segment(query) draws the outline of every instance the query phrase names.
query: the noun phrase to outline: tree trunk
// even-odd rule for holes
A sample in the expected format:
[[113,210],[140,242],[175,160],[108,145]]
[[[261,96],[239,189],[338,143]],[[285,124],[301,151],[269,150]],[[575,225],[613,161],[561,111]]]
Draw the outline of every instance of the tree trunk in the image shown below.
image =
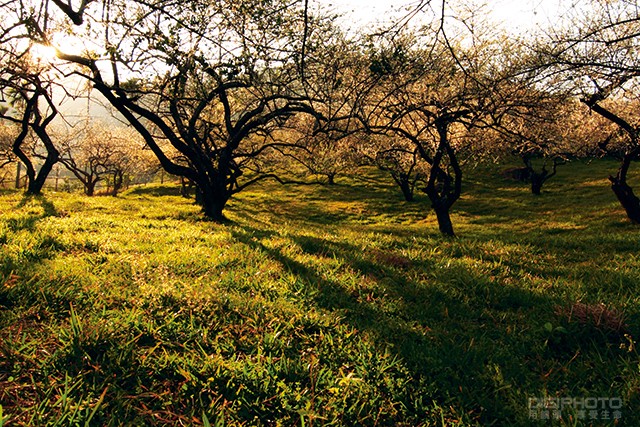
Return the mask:
[[95,188],[96,182],[90,181],[88,181],[84,183],[85,189],[85,194],[88,196],[93,196],[95,192]]
[[640,200],[634,193],[631,187],[627,184],[626,177],[632,161],[636,159],[640,150],[640,148],[636,146],[637,147],[624,155],[621,165],[616,176],[615,177],[611,176],[609,178],[612,184],[612,190],[625,210],[629,219],[635,224],[640,224]]
[[[639,129],[621,117],[601,106],[598,102],[604,99],[612,92],[604,90],[616,88],[612,84],[604,89],[600,88],[591,98],[581,100],[594,111],[617,125],[622,130],[627,133],[630,139],[630,150],[623,156],[621,165],[616,176],[610,176],[609,178],[612,183],[612,190],[625,210],[629,219],[635,224],[640,224],[640,201],[626,181],[626,177],[632,161],[636,160],[640,155],[640,149],[639,140],[640,138]],[[607,150],[605,142],[600,148]]]
[[[48,165],[45,163],[41,168],[37,175],[33,179],[28,182],[26,193],[32,195],[37,195],[41,194],[43,188],[46,181],[48,175],[51,170],[53,165]],[[42,170],[46,168],[46,172]]]
[[541,172],[536,172],[533,167],[530,160],[525,156],[525,160],[526,169],[528,173],[528,177],[531,182],[531,188],[532,194],[537,195],[541,195],[541,190],[545,182],[551,178],[556,175],[558,166],[567,163],[564,159],[556,157],[553,161],[552,171],[550,173],[546,168],[546,164],[542,166]]
[[[431,202],[436,215],[440,232],[445,236],[450,237],[455,237],[449,210],[460,196],[461,192],[462,172],[454,150],[449,143],[448,138],[448,126],[452,123],[451,118],[445,116],[435,121],[439,136],[439,144],[435,154],[431,159],[421,151],[421,156],[430,163],[431,167],[429,174],[429,178],[425,190]],[[453,176],[446,170],[442,168],[442,160],[445,155],[449,158],[449,166],[453,171]]]
[[213,221],[220,223],[226,222],[227,218],[224,216],[223,211],[229,198],[227,192],[216,191],[216,188],[212,186],[208,186],[203,189],[200,185],[196,185],[196,202],[200,205],[205,216]]
[[27,193],[35,195],[41,194],[43,188],[50,173],[57,162],[59,158],[59,154],[57,150],[51,147],[47,147],[48,153],[44,163],[43,164],[34,179],[30,180],[28,184]]
[[335,174],[327,174],[327,181],[328,185],[335,185]]
[[35,186],[36,175],[36,171],[34,166],[30,159],[25,156],[23,162],[25,167],[26,181],[26,189],[27,187],[26,193],[29,194],[34,194],[32,195],[38,194],[37,188]]
[[399,180],[398,183],[400,187],[405,200],[405,201],[409,202],[413,202],[414,198],[413,191],[410,184],[407,180]]
[[433,208],[436,214],[437,219],[440,232],[444,235],[450,237],[455,237],[455,235],[450,215],[449,208],[448,204],[444,201],[438,201],[432,205]]
[[532,173],[530,174],[531,186],[531,190],[532,194],[536,195],[540,195],[541,193],[541,189],[546,179],[544,178],[546,177],[541,174],[536,173]]
[[28,194],[40,194],[53,167],[58,162],[60,155],[49,135],[46,129],[46,126],[55,115],[55,113],[50,116],[42,124],[39,119],[32,127],[45,146],[47,154],[44,162],[37,174],[30,179],[27,191]]
[[112,195],[115,196],[119,193],[122,188],[124,180],[124,177],[122,172],[114,172],[113,179],[113,186]]
[[625,210],[629,219],[635,224],[640,224],[640,200],[634,193],[631,187],[626,182],[626,180],[621,180],[617,177],[609,177],[612,183],[611,187],[614,193]]
[[[40,194],[48,175],[59,158],[59,154],[47,132],[46,128],[57,115],[57,111],[51,100],[39,84],[30,99],[25,98],[26,105],[21,122],[21,132],[13,142],[12,149],[14,153],[19,159],[16,181],[19,181],[20,169],[20,161],[24,165],[27,178],[27,188],[26,193],[35,195]],[[33,162],[23,151],[22,146],[31,128],[35,133],[45,146],[47,154],[44,163],[38,172]],[[41,96],[45,97],[51,110],[50,114],[44,120],[38,106],[38,100]]]
[[181,196],[188,199],[191,186],[192,185],[190,181],[189,181],[184,177],[180,177],[180,181],[181,185],[180,192]]

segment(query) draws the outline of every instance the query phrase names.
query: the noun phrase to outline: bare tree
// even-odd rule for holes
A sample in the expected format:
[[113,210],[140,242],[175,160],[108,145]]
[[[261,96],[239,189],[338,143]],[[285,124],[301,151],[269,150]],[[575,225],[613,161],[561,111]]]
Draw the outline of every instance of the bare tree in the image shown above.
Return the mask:
[[288,137],[294,143],[280,148],[277,151],[283,155],[284,169],[294,169],[299,165],[296,175],[302,175],[307,182],[315,182],[323,184],[334,185],[337,175],[353,172],[356,165],[355,158],[356,147],[360,145],[362,135],[354,134],[346,134],[342,132],[317,130],[317,122],[312,116],[300,116],[293,121]]
[[[55,77],[51,72],[51,66],[33,53],[34,43],[31,37],[31,30],[46,21],[46,2],[33,5],[29,13],[24,13],[18,2],[11,1],[3,4],[2,12],[13,13],[13,19],[5,17],[0,25],[0,89],[3,100],[7,99],[10,108],[4,107],[0,112],[0,120],[11,122],[20,126],[20,131],[13,142],[12,151],[25,167],[27,179],[27,194],[40,194],[50,172],[58,159],[58,152],[47,130],[58,113],[57,106],[53,103],[52,94],[53,81]],[[31,150],[43,159],[42,165],[37,164],[26,148],[26,142],[32,134],[40,141],[41,146]],[[40,17],[38,22],[36,16]]]
[[[219,2],[199,1],[178,3],[166,0],[154,2],[116,0],[100,5],[84,1],[76,10],[58,1],[59,10],[68,16],[75,26],[66,28],[78,38],[92,41],[94,48],[68,53],[58,45],[57,54],[59,60],[79,66],[75,74],[86,80],[140,133],[167,172],[187,179],[195,184],[198,199],[206,216],[217,221],[224,220],[223,210],[231,195],[262,179],[275,177],[271,174],[247,173],[255,159],[272,148],[287,143],[276,139],[277,130],[298,113],[317,115],[314,96],[303,70],[312,67],[318,51],[327,49],[323,44],[322,23],[310,16],[301,3],[281,0],[238,2],[224,1]],[[32,38],[42,44],[55,46],[55,35],[35,17],[30,20]],[[174,162],[162,148],[166,141],[187,161],[183,163]],[[21,2],[20,14],[28,13],[28,2]],[[86,22],[101,22],[100,26],[89,26]],[[105,56],[96,56],[95,51],[106,52]]]
[[143,150],[144,142],[138,134],[132,130],[98,121],[95,121],[77,125],[75,129],[58,132],[61,155],[60,161],[82,184],[86,195],[91,196],[95,194],[97,185],[102,181],[108,185],[107,193],[114,196],[130,181],[132,176],[139,172],[145,173],[148,169],[153,168],[154,162],[150,159],[148,150]]
[[512,94],[511,107],[505,111],[481,137],[492,140],[494,148],[502,159],[506,155],[515,155],[521,158],[524,165],[523,169],[511,171],[520,174],[517,178],[530,183],[532,194],[539,195],[544,184],[556,174],[558,166],[563,165],[573,158],[597,155],[596,148],[598,143],[605,140],[611,131],[610,126],[594,117],[585,110],[578,100],[567,95],[529,88],[524,94]]
[[370,72],[379,78],[379,86],[370,92],[360,112],[363,122],[370,132],[407,140],[413,145],[422,160],[429,164],[425,190],[435,212],[441,233],[448,236],[455,236],[449,210],[459,198],[462,191],[462,167],[459,154],[470,141],[467,137],[468,129],[480,123],[482,115],[487,115],[497,102],[492,97],[494,83],[489,69],[492,65],[488,58],[493,54],[489,45],[476,44],[465,48],[463,40],[455,41],[442,35],[442,29],[436,25],[435,31],[401,37],[397,35],[381,44],[370,54]]
[[[31,194],[40,194],[48,176],[60,156],[50,136],[48,128],[57,114],[57,108],[53,103],[48,85],[40,79],[39,71],[35,70],[13,68],[9,66],[0,71],[0,85],[2,89],[11,99],[12,108],[7,110],[0,116],[0,120],[13,123],[21,127],[12,144],[12,151],[25,167],[27,179],[26,193]],[[43,145],[29,148],[27,142],[31,136],[35,136]],[[43,163],[38,167],[35,160],[39,157],[43,159]],[[28,153],[33,152],[35,156]]]
[[373,134],[367,138],[366,142],[357,146],[357,153],[360,163],[373,165],[382,171],[389,173],[393,180],[400,189],[405,200],[409,202],[414,201],[415,188],[419,185],[426,186],[426,180],[429,175],[429,165],[421,158],[417,147],[406,139]]
[[620,158],[620,166],[616,174],[609,177],[613,191],[633,223],[640,223],[640,199],[634,193],[627,181],[630,165],[640,157],[640,128],[637,124],[638,119],[637,112],[626,107],[638,101],[640,94],[640,62],[637,52],[640,35],[640,13],[636,1],[594,1],[585,8],[575,8],[566,27],[550,33],[549,38],[538,46],[534,57],[550,85],[572,88],[575,94],[592,111],[614,124],[627,141],[625,149],[611,150],[610,142],[616,138],[607,138],[599,147]]

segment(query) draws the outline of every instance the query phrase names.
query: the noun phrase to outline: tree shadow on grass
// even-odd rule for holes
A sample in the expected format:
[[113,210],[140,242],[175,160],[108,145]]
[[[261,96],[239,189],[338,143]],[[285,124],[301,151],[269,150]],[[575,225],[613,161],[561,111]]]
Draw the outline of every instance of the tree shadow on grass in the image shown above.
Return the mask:
[[44,211],[43,213],[43,217],[50,216],[56,216],[59,214],[55,207],[53,203],[47,199],[45,195],[36,195],[24,194],[20,202],[16,207],[21,208],[27,205],[31,201],[35,200],[40,204]]
[[[7,251],[0,251],[0,305],[9,308],[16,304],[15,299],[23,296],[22,290],[31,286],[26,278],[33,277],[33,272],[44,260],[52,257],[55,252],[61,250],[64,246],[56,236],[38,231],[37,222],[50,217],[56,217],[61,215],[53,203],[43,195],[24,195],[20,202],[16,206],[17,210],[25,208],[33,204],[38,205],[42,209],[32,209],[0,219],[5,223],[8,230],[14,233],[25,231],[29,233],[28,243],[20,242]],[[12,244],[13,237],[5,233],[1,238],[0,244]],[[11,282],[11,286],[2,286],[4,281]],[[44,295],[45,291],[40,289],[40,294]]]
[[16,207],[16,209],[21,209],[33,202],[38,203],[42,209],[42,213],[29,213],[16,218],[10,218],[6,219],[8,228],[14,231],[24,230],[35,231],[35,224],[39,221],[48,217],[55,217],[60,215],[54,204],[43,195],[31,195],[25,194]]
[[[427,278],[419,281],[408,272],[426,273],[435,271],[435,266],[412,266],[410,260],[386,250],[366,252],[349,243],[297,234],[286,234],[306,255],[332,259],[362,278],[361,283],[342,283],[314,266],[307,265],[279,248],[271,248],[260,241],[278,236],[276,232],[244,226],[236,228],[234,236],[237,240],[269,256],[304,284],[309,302],[319,309],[339,314],[345,323],[369,336],[380,350],[389,349],[409,369],[415,394],[435,396],[438,405],[449,405],[465,411],[467,419],[486,423],[498,420],[515,422],[518,409],[526,411],[526,398],[511,403],[510,387],[530,381],[530,376],[536,376],[527,352],[537,338],[531,332],[515,333],[510,320],[551,306],[551,301],[540,295],[535,295],[520,288],[491,283],[479,277],[474,277],[473,272],[459,268],[455,275],[447,272],[434,273],[432,285]],[[426,416],[423,408],[412,408],[416,417]],[[446,280],[450,289],[446,291],[435,282]],[[410,408],[412,402],[401,402]]]
[[[571,306],[575,292],[552,289],[549,293],[541,286],[566,285],[568,280],[590,286],[595,281],[575,274],[584,247],[597,249],[589,255],[596,256],[603,246],[633,252],[636,243],[598,235],[590,242],[575,238],[577,221],[568,210],[557,212],[556,207],[580,203],[580,194],[557,187],[538,198],[512,183],[506,183],[497,191],[489,187],[471,192],[472,197],[454,206],[454,213],[478,218],[469,220],[462,239],[444,245],[423,265],[417,265],[390,247],[374,251],[363,251],[361,247],[336,237],[341,224],[353,230],[359,216],[386,215],[395,201],[383,187],[355,182],[298,199],[293,204],[273,196],[274,209],[261,204],[252,205],[245,213],[233,213],[237,217],[235,238],[278,262],[306,288],[309,306],[339,314],[344,323],[367,334],[379,349],[389,348],[407,367],[416,384],[433,384],[438,404],[459,408],[483,424],[514,425],[537,424],[528,417],[527,399],[546,393],[580,397],[621,395],[630,406],[639,399],[625,390],[638,382],[638,375],[631,375],[625,384],[613,386],[613,379],[634,363],[633,354],[620,350],[622,336],[604,336],[601,329],[575,318],[558,315],[556,310]],[[358,283],[345,283],[321,267],[322,258],[333,260],[362,279]],[[620,284],[631,284],[635,276],[631,270],[601,276]],[[303,230],[280,234],[273,230],[274,221],[280,217]],[[403,229],[386,220],[374,221],[376,233],[397,233]],[[261,243],[273,239],[289,239],[296,250]],[[495,264],[498,278],[493,279],[492,267],[479,269],[463,264],[467,260],[477,263]],[[497,227],[479,227],[488,215]],[[632,425],[637,416],[627,411],[625,417]],[[603,196],[596,205],[603,208],[610,202]],[[421,233],[420,244],[432,242],[425,233]],[[636,315],[632,314],[632,332],[637,330]],[[557,224],[546,224],[551,211]],[[352,212],[355,205],[362,206],[362,214]],[[545,226],[531,234],[532,224]],[[528,288],[519,283],[520,278],[526,279]],[[407,237],[417,229],[407,228]],[[405,208],[399,204],[393,214]],[[497,197],[503,205],[495,206]],[[450,259],[452,265],[440,261]],[[590,373],[598,370],[597,378]]]
[[181,189],[179,185],[171,184],[173,185],[159,185],[137,186],[126,191],[126,194],[140,196],[151,196],[155,197],[162,196],[181,196]]
[[[274,217],[284,218],[288,221],[298,221],[316,225],[344,223],[367,224],[380,221],[391,223],[400,223],[409,220],[414,221],[423,219],[431,213],[427,198],[414,202],[405,202],[400,192],[386,186],[379,180],[343,182],[338,185],[312,187],[292,184],[287,194],[295,194],[295,197],[281,198],[281,189],[268,186],[277,184],[267,183],[266,192],[260,193],[243,192],[236,195],[234,200],[240,200],[243,208],[236,210],[233,202],[230,206],[234,214],[251,218]],[[276,191],[269,191],[272,187]]]

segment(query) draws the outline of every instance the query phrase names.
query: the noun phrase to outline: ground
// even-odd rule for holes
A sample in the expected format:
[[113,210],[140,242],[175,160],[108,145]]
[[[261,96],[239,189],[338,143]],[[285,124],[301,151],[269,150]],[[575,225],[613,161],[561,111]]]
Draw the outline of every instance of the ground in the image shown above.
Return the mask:
[[560,425],[639,425],[640,365],[635,342],[640,334],[640,228],[627,221],[605,178],[616,169],[613,161],[565,165],[537,197],[525,185],[502,177],[499,166],[479,167],[466,173],[463,198],[452,208],[457,239],[442,238],[425,196],[409,204],[385,175],[365,169],[356,178],[341,177],[335,186],[288,186],[266,183],[239,194],[227,207],[228,225],[205,221],[193,201],[178,196],[178,187],[155,185],[137,187],[116,198],[47,192],[44,196],[27,198],[15,191],[0,193],[0,421],[7,425],[547,425],[551,422]]

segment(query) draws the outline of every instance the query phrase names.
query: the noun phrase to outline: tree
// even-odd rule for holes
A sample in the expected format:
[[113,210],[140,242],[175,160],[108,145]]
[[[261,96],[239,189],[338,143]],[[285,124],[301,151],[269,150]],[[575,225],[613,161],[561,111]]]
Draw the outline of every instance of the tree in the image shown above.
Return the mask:
[[575,8],[570,16],[570,22],[562,30],[551,32],[545,43],[538,46],[534,56],[550,85],[572,88],[575,94],[590,110],[614,124],[628,141],[623,149],[612,150],[609,143],[617,138],[607,138],[599,147],[620,159],[620,166],[616,174],[610,176],[611,188],[633,223],[640,224],[640,200],[626,181],[631,164],[640,157],[640,127],[636,124],[638,119],[635,111],[631,111],[628,106],[637,102],[640,96],[640,62],[638,52],[640,37],[640,13],[635,1],[593,1],[584,9]]
[[403,138],[414,146],[421,159],[429,164],[425,191],[436,214],[440,231],[447,236],[455,236],[450,214],[450,209],[462,193],[462,169],[459,154],[470,141],[467,137],[468,129],[480,123],[482,117],[494,108],[495,100],[491,98],[494,84],[491,73],[493,51],[490,45],[479,43],[466,47],[463,38],[455,41],[445,35],[442,28],[443,23],[438,21],[431,32],[428,28],[419,34],[410,34],[400,38],[397,34],[373,48],[370,57],[370,73],[378,78],[378,87],[370,92],[360,111],[361,119],[370,132],[396,138]]
[[610,139],[604,141],[600,148],[613,156],[618,157],[621,163],[616,175],[610,175],[611,188],[626,212],[629,219],[636,224],[640,224],[640,199],[634,194],[633,190],[627,181],[628,172],[632,162],[637,160],[640,156],[640,126],[632,124],[633,119],[625,118],[622,111],[616,111],[602,102],[606,96],[607,89],[598,89],[595,93],[588,97],[583,99],[583,102],[593,111],[606,118],[617,125],[622,133],[627,137],[628,141],[627,147],[621,152],[621,150],[612,150],[609,146]]
[[72,131],[67,130],[66,135],[59,133],[61,157],[60,162],[83,184],[85,195],[94,196],[98,182],[105,181],[108,185],[107,193],[115,196],[131,178],[131,176],[139,172],[144,173],[149,169],[153,168],[154,162],[149,159],[148,151],[143,150],[144,143],[135,131],[119,126],[109,125],[103,122],[95,121],[79,125]]
[[418,184],[426,185],[426,179],[429,175],[429,165],[420,157],[419,152],[415,145],[403,138],[395,138],[382,135],[371,135],[365,143],[358,145],[357,152],[361,163],[374,165],[379,169],[390,174],[393,180],[397,184],[401,191],[405,201],[410,202],[414,201],[414,192]]
[[[39,72],[26,69],[21,72],[15,69],[9,71],[6,67],[0,74],[0,85],[11,98],[13,107],[0,116],[0,120],[13,123],[20,126],[20,131],[15,138],[12,144],[12,151],[19,160],[25,165],[27,180],[27,194],[40,194],[48,176],[60,156],[49,134],[48,128],[57,114],[57,109],[52,100],[47,84],[41,80]],[[36,144],[29,150],[27,142],[31,136],[35,136],[43,145],[43,151]],[[44,159],[43,163],[37,168],[34,157],[40,157]],[[28,151],[32,151],[36,156],[30,156]],[[45,107],[41,107],[44,101]]]
[[[223,209],[231,196],[259,180],[274,176],[270,174],[245,174],[246,168],[268,150],[287,142],[275,140],[276,131],[297,114],[316,114],[305,80],[304,70],[313,64],[314,50],[324,49],[322,35],[317,29],[321,23],[302,10],[300,3],[281,0],[254,0],[242,2],[201,0],[181,3],[165,0],[153,2],[116,0],[102,5],[84,1],[77,11],[60,2],[55,2],[73,23],[75,37],[91,41],[100,48],[72,54],[59,47],[56,54],[60,60],[78,65],[76,75],[87,80],[140,134],[166,171],[193,182],[205,215],[216,221],[224,220]],[[43,44],[55,46],[55,36],[43,24],[30,31],[34,39]],[[162,148],[165,140],[187,161],[183,164],[173,161]],[[102,22],[97,26],[88,22]]]
[[611,127],[587,112],[578,100],[564,93],[553,93],[543,90],[536,90],[529,88],[524,94],[511,94],[511,106],[481,137],[492,140],[494,151],[502,157],[515,155],[520,157],[524,165],[519,176],[530,183],[532,194],[540,195],[543,184],[556,175],[557,167],[576,157],[594,156],[597,143],[606,140]]
[[[47,129],[58,114],[58,110],[52,99],[52,84],[51,66],[33,53],[34,45],[29,35],[30,29],[39,24],[34,16],[46,14],[46,5],[42,4],[33,6],[33,12],[28,15],[11,8],[17,4],[9,1],[3,7],[16,13],[15,20],[4,20],[0,27],[0,90],[3,99],[8,98],[10,108],[4,107],[0,112],[0,120],[16,123],[21,128],[12,145],[12,151],[26,168],[28,194],[40,194],[49,174],[60,156]],[[32,151],[44,159],[39,169],[26,150],[26,142],[32,134],[42,143],[42,147],[37,147]]]
[[341,174],[353,171],[356,163],[356,147],[361,145],[360,134],[346,134],[342,132],[314,129],[317,125],[317,121],[312,116],[302,116],[292,121],[292,127],[289,131],[288,139],[296,143],[279,148],[278,152],[282,154],[281,158],[284,162],[281,168],[290,170],[296,166],[302,166],[302,171],[297,171],[297,175],[304,175],[308,180],[308,175],[312,175],[312,181],[334,185],[336,177]]
[[[26,168],[27,182],[26,194],[40,194],[49,174],[59,159],[59,153],[52,140],[47,129],[57,114],[57,110],[50,96],[41,86],[37,76],[33,76],[37,83],[32,93],[21,92],[19,96],[23,97],[24,107],[20,121],[22,129],[13,144],[13,151]],[[38,153],[38,148],[33,149],[37,157],[44,157],[44,160],[37,171],[35,164],[24,149],[25,141],[31,131],[37,136],[38,140],[43,143],[45,150],[44,156]],[[47,112],[43,115],[40,109],[40,98],[45,100],[48,106]],[[15,120],[11,116],[10,120]]]

